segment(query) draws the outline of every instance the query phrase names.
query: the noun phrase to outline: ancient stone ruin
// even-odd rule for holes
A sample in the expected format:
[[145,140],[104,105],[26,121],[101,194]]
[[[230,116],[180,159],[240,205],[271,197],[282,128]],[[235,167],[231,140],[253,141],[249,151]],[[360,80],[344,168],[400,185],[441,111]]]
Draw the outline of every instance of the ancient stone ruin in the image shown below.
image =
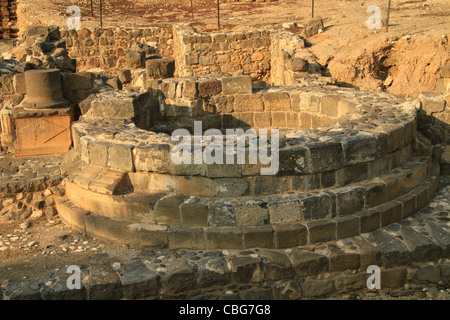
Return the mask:
[[[29,27],[24,33],[22,42],[11,50],[9,59],[1,59],[1,144],[4,155],[17,172],[1,178],[2,221],[19,220],[46,214],[51,217],[56,215],[72,229],[91,236],[145,248],[194,250],[299,249],[376,232],[381,235],[355,247],[328,252],[333,257],[362,257],[370,242],[381,248],[390,236],[381,234],[381,229],[406,220],[428,204],[438,191],[441,175],[449,175],[449,146],[438,149],[430,146],[449,142],[448,128],[424,119],[432,115],[442,123],[449,123],[450,68],[443,67],[437,93],[423,93],[418,100],[400,98],[384,92],[370,93],[343,86],[328,74],[309,51],[302,36],[278,30],[200,33],[188,24],[137,29],[116,28],[68,30],[52,27]],[[234,132],[233,152],[224,154],[221,163],[198,162],[194,151],[188,155],[190,163],[174,163],[172,156],[179,144],[172,135],[182,128],[191,143],[199,142],[198,153],[205,154],[209,146],[204,135],[212,128],[221,133]],[[250,135],[267,147],[268,155],[279,152],[276,174],[264,174],[271,165],[257,157],[253,164]],[[305,22],[303,36],[323,30],[321,18]],[[449,242],[433,246],[432,260],[448,257]],[[18,158],[31,156],[42,158],[41,167],[35,162],[17,163]],[[2,22],[7,8],[11,13],[15,1],[2,1]],[[408,263],[389,260],[389,252],[384,252],[387,268]],[[357,269],[369,264],[350,261],[344,268]],[[422,239],[416,231],[407,229],[405,238]],[[11,29],[0,34],[0,38],[14,38],[16,33]],[[230,142],[223,140],[215,148],[229,150]],[[301,273],[306,277],[321,272],[321,266],[315,271]],[[278,140],[273,140],[274,129],[278,130]],[[418,129],[430,133],[429,140]]]

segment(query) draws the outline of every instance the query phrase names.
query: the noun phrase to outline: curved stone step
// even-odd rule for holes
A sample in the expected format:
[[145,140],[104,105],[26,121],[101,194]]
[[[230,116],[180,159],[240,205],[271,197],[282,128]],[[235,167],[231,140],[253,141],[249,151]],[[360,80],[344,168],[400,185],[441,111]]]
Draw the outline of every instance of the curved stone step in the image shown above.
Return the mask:
[[[169,189],[162,191],[150,193],[143,192],[141,185],[148,184],[148,181],[130,181],[126,172],[89,166],[66,182],[67,195],[71,201],[85,209],[106,217],[138,223],[146,223],[170,226],[195,227],[245,227],[271,225],[329,219],[338,217],[343,218],[361,211],[379,207],[381,211],[395,210],[388,202],[398,197],[405,205],[405,212],[412,212],[415,196],[405,195],[423,182],[430,173],[430,158],[415,158],[414,160],[384,176],[339,188],[318,189],[307,192],[288,191],[276,196],[212,197],[197,197],[189,195],[190,190],[186,190],[186,194],[178,194]],[[388,218],[384,218],[384,224],[388,223]],[[395,220],[395,215],[390,219]]]
[[283,248],[330,241],[341,239],[376,230],[402,220],[424,207],[437,191],[439,179],[438,167],[434,166],[433,170],[436,175],[432,175],[421,185],[413,189],[406,194],[383,204],[370,209],[364,209],[351,215],[313,221],[284,223],[255,226],[227,226],[213,227],[209,226],[199,227],[173,226],[131,222],[130,221],[113,219],[81,208],[68,199],[61,199],[57,201],[57,207],[63,221],[81,231],[93,236],[141,246],[199,249],[241,249],[258,247],[263,248]]

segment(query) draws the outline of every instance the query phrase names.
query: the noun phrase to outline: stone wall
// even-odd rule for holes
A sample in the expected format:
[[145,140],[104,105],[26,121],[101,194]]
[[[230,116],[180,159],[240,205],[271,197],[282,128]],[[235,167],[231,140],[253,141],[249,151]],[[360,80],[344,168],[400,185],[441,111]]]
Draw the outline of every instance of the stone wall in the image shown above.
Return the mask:
[[1,21],[0,30],[0,39],[17,39],[19,30],[16,28],[17,18],[16,9],[17,11],[17,4],[16,0],[0,0],[0,17]]
[[2,175],[0,178],[0,221],[21,220],[29,218],[37,218],[45,215],[49,217],[54,217],[57,213],[55,206],[55,197],[59,197],[64,195],[65,191],[61,184],[63,177],[60,172],[59,165],[61,161],[60,157],[48,158],[22,158],[18,159],[11,156],[6,156],[1,159],[0,164],[0,170]]
[[66,46],[70,57],[77,60],[77,71],[86,71],[93,68],[99,68],[107,70],[107,75],[115,75],[117,71],[126,68],[126,54],[136,42],[156,48],[161,56],[168,58],[173,57],[173,34],[171,26],[160,26],[137,29],[113,28],[103,28],[72,30],[61,30],[61,38],[66,42]]
[[196,33],[191,27],[181,26],[176,29],[175,39],[176,57],[176,75],[182,77],[196,75],[216,73],[229,73],[233,74],[239,72],[251,75],[253,80],[263,80],[268,81],[270,77],[271,54],[270,49],[271,40],[269,31],[253,31],[203,34]]

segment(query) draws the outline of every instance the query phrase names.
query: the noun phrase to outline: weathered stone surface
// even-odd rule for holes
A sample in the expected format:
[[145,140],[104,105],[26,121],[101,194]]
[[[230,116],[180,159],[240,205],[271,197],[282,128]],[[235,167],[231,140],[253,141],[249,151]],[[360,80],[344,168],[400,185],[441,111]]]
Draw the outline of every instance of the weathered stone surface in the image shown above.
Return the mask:
[[261,201],[251,200],[244,203],[235,204],[234,209],[237,226],[259,226],[263,225],[268,224],[269,220],[269,211],[267,207],[267,203]]
[[383,270],[381,270],[381,287],[384,288],[396,288],[401,287],[405,284],[407,277],[407,269],[404,267],[400,267],[398,268],[394,268]]
[[216,79],[209,79],[207,80],[198,82],[198,93],[199,97],[204,98],[209,97],[220,94],[222,90],[221,82]]
[[174,76],[175,68],[175,63],[173,60],[165,59],[149,59],[151,60],[147,60],[145,64],[147,72],[147,76],[151,79],[161,79],[170,78]]
[[342,147],[340,143],[326,142],[322,142],[324,143],[306,144],[310,151],[311,171],[313,173],[334,170],[341,168],[343,164],[344,159]]
[[273,298],[276,300],[297,300],[301,298],[301,288],[298,282],[293,280],[291,281],[284,281],[276,282],[273,287]]
[[187,196],[179,195],[171,196],[163,198],[156,202],[155,209],[155,214],[156,220],[158,224],[169,225],[180,225],[180,206],[187,198]]
[[227,77],[222,79],[222,89],[223,93],[227,95],[232,94],[245,94],[250,93],[252,92],[252,88],[251,77],[249,76],[234,76],[232,77]]
[[260,255],[264,266],[263,271],[263,279],[267,281],[279,280],[284,279],[288,279],[292,278],[295,274],[290,261],[286,254],[277,251],[267,250],[261,250]]
[[434,223],[430,222],[428,225],[431,232],[433,239],[437,244],[441,246],[441,249],[444,256],[449,257],[450,255],[450,235],[440,226]]
[[257,275],[260,271],[260,266],[261,262],[258,258],[247,257],[233,257],[230,262],[233,280],[239,283],[247,283],[251,282]]
[[311,196],[301,199],[300,201],[302,213],[305,220],[310,220],[321,219],[325,218],[331,214],[331,200],[329,195],[325,194],[319,194]]
[[169,267],[166,274],[162,278],[162,286],[168,291],[174,293],[179,293],[187,290],[191,290],[195,288],[196,279],[194,273],[192,269],[188,264],[184,262],[180,262]]
[[440,254],[440,249],[438,245],[425,236],[420,234],[410,227],[406,226],[401,226],[401,233],[410,251],[411,255],[411,259],[413,262],[436,261]]
[[235,197],[246,196],[250,195],[250,181],[246,179],[233,179],[216,179],[216,195],[219,197]]
[[[117,273],[112,271],[110,267],[100,266],[95,266],[91,272],[89,279],[89,300],[96,300],[121,299],[123,296],[122,283]],[[132,286],[132,282],[129,283],[128,293],[133,293]],[[127,281],[129,281],[133,278],[131,273],[129,273]],[[129,267],[128,271],[132,271],[132,268]],[[141,279],[145,279],[144,275]]]
[[271,92],[264,94],[263,98],[264,102],[264,110],[267,111],[289,111],[291,110],[291,106],[290,97],[287,93],[279,92]]
[[312,243],[331,241],[336,239],[336,223],[333,221],[320,220],[316,221],[311,221],[307,223],[309,234],[309,242]]
[[217,285],[223,285],[229,283],[231,277],[231,273],[227,266],[227,261],[222,257],[214,258],[209,260],[205,263],[198,265],[198,270],[196,273],[197,288],[205,288]]
[[386,231],[382,230],[378,230],[371,233],[368,240],[375,243],[377,248],[381,251],[384,257],[386,267],[389,268],[393,267],[407,264],[410,260],[410,254],[406,246],[393,236],[389,235]]
[[207,248],[211,250],[220,248],[235,249],[243,249],[243,232],[242,228],[224,227],[222,228],[207,228],[206,230]]
[[223,226],[234,226],[236,222],[236,218],[231,203],[225,202],[217,202],[209,206],[209,214],[208,221],[210,226],[218,227]]
[[333,281],[329,279],[327,280],[310,280],[308,279],[301,283],[302,295],[307,298],[314,298],[324,296],[334,291],[334,286]]
[[329,271],[329,261],[326,256],[310,252],[295,248],[293,249],[292,262],[292,266],[298,276],[303,277],[314,275],[324,272]]
[[139,260],[136,260],[124,266],[123,277],[121,278],[123,293],[125,298],[133,299],[156,296],[158,292],[159,288],[159,282],[160,276],[156,273],[148,269],[143,262]]
[[437,266],[424,266],[419,268],[415,274],[415,280],[429,282],[437,284],[441,281],[441,268],[438,264]]
[[182,226],[195,227],[204,226],[208,226],[208,207],[197,199],[190,198],[188,201],[186,201],[180,205],[181,221]]
[[286,223],[300,221],[301,219],[300,204],[298,200],[294,198],[281,198],[277,199],[273,199],[268,205],[270,217],[270,222],[273,224]]
[[[290,148],[283,148],[279,150],[279,173],[282,174],[295,174],[293,175],[303,174],[308,172],[308,158],[307,149],[302,147],[296,147],[298,146]],[[304,176],[295,176],[297,180]],[[297,181],[296,185],[297,189],[299,186]]]
[[421,92],[423,93],[419,94],[419,99],[421,103],[421,107],[426,113],[430,114],[444,111],[446,102],[443,98],[442,94],[434,92]]
[[336,245],[332,244],[328,245],[329,255],[329,259],[330,271],[344,270],[351,269],[357,269],[359,266],[359,255],[356,253],[352,253],[346,252],[336,246]]
[[303,225],[299,223],[292,223],[290,224],[277,224],[272,227],[274,228],[275,244],[276,248],[289,248],[297,246],[305,245],[307,243],[307,239],[308,233],[307,228]]
[[202,249],[206,248],[206,244],[205,233],[202,228],[198,228],[170,227],[168,234],[169,249]]
[[360,211],[364,208],[364,189],[360,187],[347,187],[343,188],[335,189],[334,193],[336,196],[336,210],[339,216],[344,216],[356,213]]
[[134,69],[136,69],[143,68],[145,64],[145,55],[143,52],[137,51],[129,51],[126,55],[126,64],[127,68]]

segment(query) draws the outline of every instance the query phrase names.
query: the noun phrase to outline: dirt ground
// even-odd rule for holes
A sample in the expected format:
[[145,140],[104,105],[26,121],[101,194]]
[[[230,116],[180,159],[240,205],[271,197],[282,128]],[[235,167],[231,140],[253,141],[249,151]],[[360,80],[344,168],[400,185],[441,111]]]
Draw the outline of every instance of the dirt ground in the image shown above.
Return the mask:
[[126,261],[138,255],[140,251],[125,245],[118,244],[108,241],[95,239],[74,231],[69,227],[63,224],[58,217],[50,218],[42,217],[38,219],[29,220],[30,224],[25,228],[24,221],[0,222],[0,285],[5,281],[11,280],[20,281],[34,280],[44,276],[58,268],[73,265],[89,265],[97,259],[102,259],[102,263],[111,265],[116,262]]

